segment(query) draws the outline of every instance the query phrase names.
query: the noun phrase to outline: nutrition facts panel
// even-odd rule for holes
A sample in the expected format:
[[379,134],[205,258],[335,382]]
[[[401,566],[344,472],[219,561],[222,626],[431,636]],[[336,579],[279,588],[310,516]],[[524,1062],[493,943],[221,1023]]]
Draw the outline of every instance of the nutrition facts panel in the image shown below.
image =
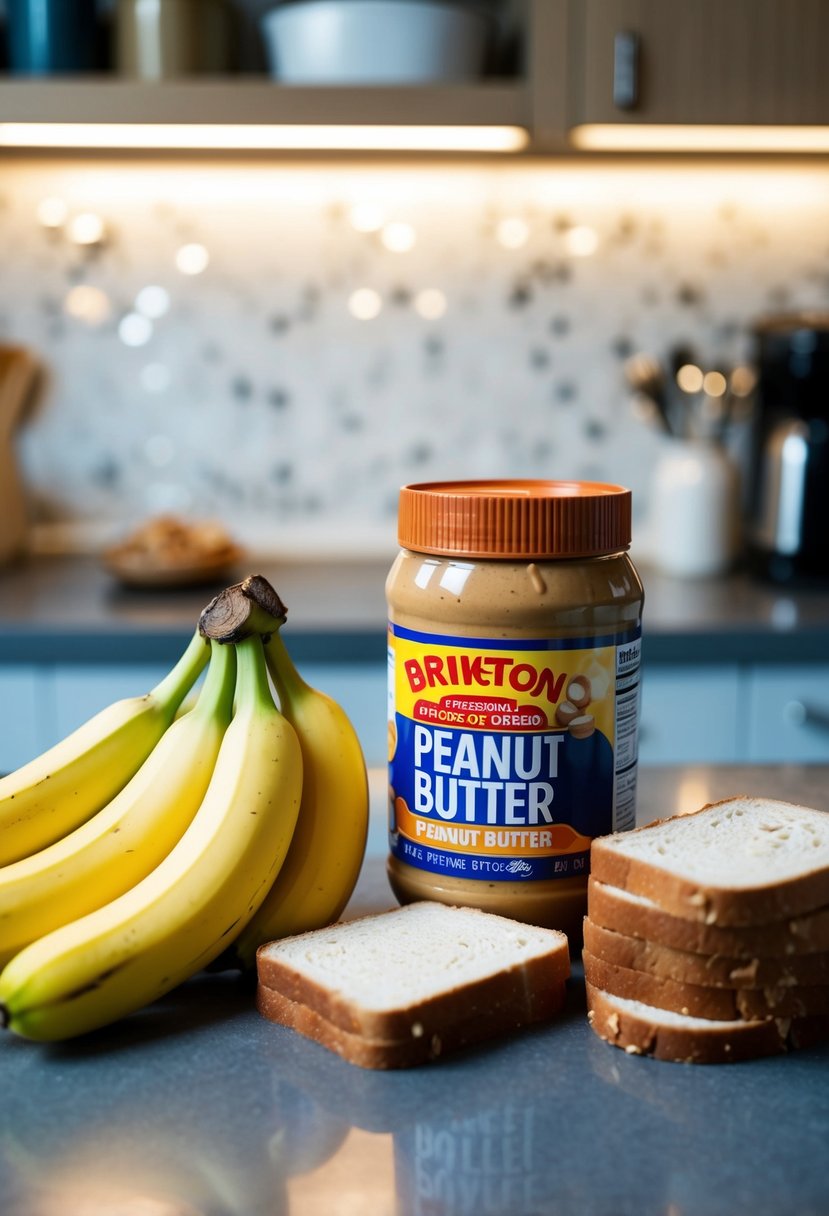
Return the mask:
[[616,647],[615,753],[615,773],[613,829],[620,832],[633,827],[635,822],[635,808],[637,765],[640,656],[641,650],[641,637]]

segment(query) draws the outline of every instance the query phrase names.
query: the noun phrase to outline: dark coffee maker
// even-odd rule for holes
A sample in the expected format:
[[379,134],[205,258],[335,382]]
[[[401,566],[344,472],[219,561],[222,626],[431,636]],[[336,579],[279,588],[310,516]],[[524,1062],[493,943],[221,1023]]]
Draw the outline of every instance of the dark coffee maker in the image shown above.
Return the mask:
[[755,360],[757,371],[757,410],[749,488],[749,539],[753,569],[776,582],[805,582],[829,579],[829,313],[803,312],[765,318],[754,326]]

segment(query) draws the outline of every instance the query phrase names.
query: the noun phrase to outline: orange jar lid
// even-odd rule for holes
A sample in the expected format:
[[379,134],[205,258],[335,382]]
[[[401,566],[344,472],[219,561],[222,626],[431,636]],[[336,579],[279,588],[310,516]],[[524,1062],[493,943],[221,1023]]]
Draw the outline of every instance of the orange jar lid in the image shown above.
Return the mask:
[[410,484],[400,489],[398,539],[403,548],[440,555],[511,559],[542,559],[593,557],[628,549],[631,538],[631,491],[621,486],[594,482],[531,480],[497,480]]

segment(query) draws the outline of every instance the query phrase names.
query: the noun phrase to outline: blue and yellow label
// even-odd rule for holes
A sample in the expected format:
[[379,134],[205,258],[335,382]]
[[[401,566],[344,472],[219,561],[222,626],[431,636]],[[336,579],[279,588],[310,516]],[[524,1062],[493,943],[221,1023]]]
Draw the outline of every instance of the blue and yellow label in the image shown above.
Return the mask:
[[492,640],[417,632],[392,624],[389,628],[389,719],[390,847],[394,855],[411,866],[477,880],[535,880],[586,875],[592,837],[634,825],[640,641],[639,630],[589,639]]

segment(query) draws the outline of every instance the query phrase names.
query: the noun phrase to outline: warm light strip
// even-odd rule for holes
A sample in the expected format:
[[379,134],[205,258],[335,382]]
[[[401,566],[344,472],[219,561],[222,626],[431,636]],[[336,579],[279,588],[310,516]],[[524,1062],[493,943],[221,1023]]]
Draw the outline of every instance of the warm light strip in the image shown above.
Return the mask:
[[522,128],[510,126],[439,126],[206,124],[56,123],[0,122],[0,146],[28,148],[60,148],[258,150],[442,151],[507,153],[521,150],[528,143],[528,132]]
[[571,133],[571,141],[577,148],[599,151],[666,152],[768,152],[813,153],[829,151],[829,127],[813,126],[713,125],[621,124],[587,124],[576,127]]

